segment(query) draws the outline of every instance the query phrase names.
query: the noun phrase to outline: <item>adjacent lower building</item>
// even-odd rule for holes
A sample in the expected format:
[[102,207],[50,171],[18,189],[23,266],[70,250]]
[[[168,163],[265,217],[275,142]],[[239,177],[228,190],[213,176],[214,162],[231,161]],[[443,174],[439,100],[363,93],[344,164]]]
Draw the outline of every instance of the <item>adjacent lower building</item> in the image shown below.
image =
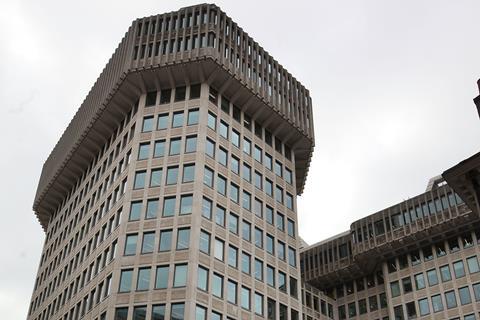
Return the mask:
[[303,190],[314,145],[312,105],[308,90],[223,12],[216,5],[202,4],[167,13],[135,20],[43,166],[33,208],[46,236],[27,319],[37,320],[54,319],[70,320],[257,319],[281,320],[318,319],[476,319],[479,311],[476,301],[480,299],[480,269],[478,264],[480,233],[478,201],[480,154],[468,159],[432,180],[425,193],[353,223],[349,231],[311,246],[304,243],[298,235],[296,198]]

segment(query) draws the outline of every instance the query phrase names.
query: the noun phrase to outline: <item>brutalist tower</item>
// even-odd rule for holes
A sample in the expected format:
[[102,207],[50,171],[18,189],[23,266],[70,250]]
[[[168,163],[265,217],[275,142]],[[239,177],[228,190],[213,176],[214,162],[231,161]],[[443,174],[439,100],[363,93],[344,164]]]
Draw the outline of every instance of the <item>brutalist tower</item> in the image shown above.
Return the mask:
[[34,320],[53,319],[298,319],[302,317],[300,260],[300,241],[297,230],[296,195],[302,192],[314,144],[311,101],[308,90],[300,83],[216,5],[202,4],[134,21],[43,166],[33,207],[46,236],[28,316]]

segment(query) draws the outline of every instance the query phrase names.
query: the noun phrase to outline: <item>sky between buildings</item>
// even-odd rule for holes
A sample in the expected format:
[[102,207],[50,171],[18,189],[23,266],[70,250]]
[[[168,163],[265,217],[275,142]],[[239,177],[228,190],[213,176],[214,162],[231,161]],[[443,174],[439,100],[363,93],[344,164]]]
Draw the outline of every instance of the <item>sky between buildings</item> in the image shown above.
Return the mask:
[[[347,230],[353,221],[423,192],[429,179],[480,150],[480,120],[471,100],[479,93],[475,82],[480,76],[479,1],[426,0],[422,1],[249,1],[217,1],[218,5],[310,90],[313,102],[316,144],[304,192],[298,201],[300,235],[310,244]],[[42,165],[130,25],[135,18],[171,11],[197,2],[189,1],[18,1],[0,3],[0,141],[1,145],[0,212],[3,221],[0,227],[1,258],[0,265],[0,313],[3,319],[25,319],[44,240],[44,234],[31,209]]]

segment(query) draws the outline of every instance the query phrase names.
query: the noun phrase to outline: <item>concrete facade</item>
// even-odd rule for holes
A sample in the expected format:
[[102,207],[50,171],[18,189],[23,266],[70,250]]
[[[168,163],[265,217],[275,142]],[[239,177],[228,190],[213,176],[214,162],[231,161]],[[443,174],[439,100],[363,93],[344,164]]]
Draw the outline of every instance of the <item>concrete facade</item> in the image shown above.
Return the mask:
[[46,237],[27,319],[96,319],[100,320],[147,319],[278,319],[282,320],[315,319],[476,319],[480,311],[480,268],[479,177],[480,155],[475,155],[433,179],[425,193],[352,223],[350,230],[309,247],[299,238],[298,231],[296,197],[303,189],[314,144],[312,104],[308,91],[285,69],[215,5],[202,4],[134,21],[44,165],[33,205],[35,213],[46,233]]

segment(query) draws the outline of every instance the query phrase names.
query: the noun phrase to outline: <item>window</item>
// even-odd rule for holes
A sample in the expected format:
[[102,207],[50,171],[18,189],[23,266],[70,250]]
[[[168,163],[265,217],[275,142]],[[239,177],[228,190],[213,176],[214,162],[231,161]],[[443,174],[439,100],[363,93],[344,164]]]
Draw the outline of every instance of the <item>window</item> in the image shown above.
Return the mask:
[[211,220],[212,214],[212,201],[206,198],[203,198],[202,205],[202,216],[210,220]]
[[247,153],[245,154],[250,155],[251,153],[251,143],[249,139],[245,138],[243,140],[243,149],[244,153]]
[[231,171],[238,175],[239,173],[239,159],[232,155],[230,159],[230,167]]
[[129,217],[129,221],[133,221],[141,219],[140,218],[142,206],[142,202],[140,201],[134,201],[136,202],[131,202]]
[[[230,199],[236,203],[239,203],[239,187],[236,185],[232,183],[230,185]],[[226,181],[225,182],[226,184]]]
[[391,282],[390,285],[391,293],[392,297],[396,297],[400,295],[400,289],[399,282],[397,281],[393,281],[395,282]]
[[245,240],[250,242],[251,240],[251,224],[243,220],[242,223],[242,238]]
[[222,298],[223,296],[223,278],[222,276],[215,273],[214,272],[212,279],[212,294],[217,297]]
[[135,306],[133,310],[133,320],[145,320],[146,318],[147,307],[145,306]]
[[163,212],[162,216],[165,217],[169,217],[174,215],[175,213],[176,198],[174,197],[165,197],[164,200],[163,208]]
[[272,226],[273,224],[273,209],[271,207],[267,206],[266,207],[266,219],[267,223],[271,224]]
[[213,179],[214,171],[207,167],[205,167],[204,174],[204,184],[212,188],[213,188]]
[[142,132],[150,132],[153,130],[154,122],[154,117],[152,116],[147,116],[149,117],[144,117],[143,121]]
[[199,249],[200,251],[209,255],[210,253],[210,234],[202,230],[201,229],[200,234]]
[[242,207],[247,210],[250,211],[251,211],[251,195],[247,191],[243,191],[242,194]]
[[164,251],[169,251],[171,250],[172,238],[172,230],[163,230],[159,232],[161,233],[160,234],[159,251],[163,252]]
[[192,182],[194,181],[195,173],[195,164],[185,164],[183,168],[183,173],[182,182],[185,183]]
[[286,202],[285,204],[288,209],[293,210],[293,196],[291,194],[287,193],[286,194]]
[[296,267],[296,250],[291,247],[288,247],[288,261],[291,266]]
[[441,266],[439,270],[440,270],[440,274],[441,276],[442,282],[450,281],[451,279],[451,275],[449,267],[449,265],[443,265],[445,266]]
[[287,219],[287,229],[288,235],[294,238],[295,238],[295,222],[289,219]]
[[231,141],[234,146],[238,148],[240,147],[240,136],[238,132],[236,130],[232,129],[231,136]]
[[147,268],[140,268],[138,272],[137,287],[137,291],[141,291],[148,290],[150,286],[149,284],[150,282],[150,274],[151,268],[149,267]]
[[141,252],[142,254],[151,253],[154,251],[155,233],[156,232],[147,232],[143,234],[142,248]]
[[243,287],[241,289],[241,306],[243,309],[250,310],[250,289]]
[[183,195],[181,196],[180,207],[180,215],[191,214],[192,212],[193,199],[193,195]]
[[216,129],[216,123],[217,119],[215,115],[209,112],[208,114],[207,125],[210,128],[215,131]]
[[266,274],[267,284],[273,287],[275,287],[275,269],[272,267],[268,265],[267,266],[267,272]]
[[267,233],[266,240],[266,250],[269,254],[274,255],[274,237],[268,234]]
[[125,247],[124,251],[124,255],[134,255],[136,252],[137,242],[138,238],[138,234],[130,234],[126,236]]
[[480,271],[479,264],[476,256],[472,256],[472,257],[467,258],[467,264],[469,271],[469,273],[476,273]]
[[238,266],[238,249],[230,245],[229,247],[228,254],[228,265],[234,268],[237,268]]
[[412,286],[411,278],[409,277],[407,277],[402,279],[403,292],[406,293],[412,292],[413,289]]
[[158,266],[156,270],[156,276],[155,285],[155,289],[162,289],[167,288],[168,284],[169,270],[168,266]]
[[229,128],[228,123],[227,125],[224,121],[220,121],[219,130],[220,136],[228,140],[228,136]]
[[464,286],[466,287],[459,288],[458,291],[461,305],[464,305],[469,304],[472,302],[471,299],[470,291],[468,286]]
[[438,312],[443,311],[443,304],[440,293],[431,297],[433,310],[434,312]]
[[183,303],[173,303],[171,306],[171,320],[185,320],[184,315],[185,304]]
[[282,174],[283,168],[281,163],[277,161],[275,161],[274,172],[277,176],[282,177]]
[[165,140],[157,140],[159,141],[155,141],[154,150],[154,158],[163,157],[165,153]]
[[132,279],[133,269],[126,269],[128,270],[123,270],[121,271],[119,288],[119,292],[121,293],[130,291],[132,286]]
[[256,314],[262,316],[263,314],[263,295],[260,294],[256,292],[254,294],[254,310]]
[[267,319],[270,320],[276,320],[276,301],[269,298],[267,300]]
[[277,218],[276,220],[277,228],[282,231],[284,231],[284,215],[280,213],[277,212],[276,218]]
[[462,260],[456,262],[455,263],[454,261],[453,266],[455,276],[457,279],[465,276],[465,273],[464,264]]
[[160,99],[160,104],[170,103],[171,99],[171,94],[172,90],[170,89],[163,89],[161,90]]
[[157,121],[157,130],[163,130],[168,128],[168,122],[169,114],[167,113],[163,113],[165,114],[159,114]]
[[430,312],[429,303],[427,298],[423,298],[425,299],[421,299],[418,301],[419,309],[420,316],[424,316],[429,314]]
[[195,99],[200,98],[201,88],[201,84],[190,85],[190,99]]
[[276,186],[276,190],[275,193],[276,191],[275,197],[277,201],[278,202],[283,204],[283,189],[278,186]]
[[231,280],[228,280],[227,283],[227,301],[231,303],[236,304],[237,302],[237,283]]
[[150,187],[156,187],[161,186],[163,171],[162,167],[157,169],[152,169],[151,173],[150,182]]
[[[261,260],[255,259],[254,264],[254,273],[255,279],[260,280],[258,281],[263,281],[263,263]],[[479,291],[480,289],[480,283],[479,285]]]
[[175,265],[174,276],[174,280],[173,287],[182,287],[186,286],[187,276],[187,268],[188,270],[187,264],[177,264],[179,265]]
[[147,205],[145,217],[147,219],[153,219],[157,217],[158,205],[159,200],[157,199],[148,199],[147,201]]
[[251,259],[250,255],[244,252],[242,252],[241,266],[242,272],[247,273],[245,274],[250,274],[251,272],[250,265],[251,267]]
[[263,188],[263,178],[262,174],[257,171],[256,170],[254,176],[255,174],[254,180],[255,186],[257,189],[262,190]]
[[166,184],[168,185],[172,185],[177,183],[178,177],[178,166],[174,166],[172,167],[168,167],[167,170]]
[[150,143],[141,143],[139,146],[138,156],[138,160],[143,160],[148,158],[149,156],[149,151]]
[[139,171],[135,173],[134,185],[134,189],[142,189],[145,187],[145,183],[146,171]]
[[267,153],[265,153],[264,160],[264,165],[265,165],[267,169],[272,170],[272,165],[273,161],[271,156]]
[[197,305],[196,304],[195,315],[195,320],[206,320],[207,309],[204,307]]
[[204,291],[208,291],[208,273],[209,273],[208,269],[205,268],[201,266],[198,266],[197,277],[197,288]]
[[185,153],[189,153],[196,152],[197,140],[197,136],[193,135],[195,136],[188,136],[186,137],[185,148]]
[[156,100],[157,92],[155,91],[149,91],[151,92],[147,92],[146,96],[145,107],[154,106],[156,104]]
[[427,271],[427,277],[429,286],[432,286],[438,284],[438,278],[437,274],[436,269],[432,269]]
[[117,320],[127,320],[128,312],[128,307],[123,307],[121,308],[116,308],[115,310],[115,314],[114,319]]
[[212,158],[215,158],[215,143],[211,140],[207,138],[206,140],[205,151],[208,156]]
[[257,162],[262,163],[262,149],[256,145],[255,144],[254,151],[254,158]]
[[473,288],[475,299],[476,301],[480,301],[480,283],[475,283],[477,284],[473,284]]
[[216,207],[215,218],[215,223],[223,227],[225,226],[225,209],[219,206]]
[[271,198],[273,195],[273,185],[271,180],[270,182],[270,180],[266,178],[265,181],[265,190],[266,194],[270,196]]
[[226,167],[228,162],[228,152],[224,149],[221,147],[219,147],[218,158],[218,162],[222,165]]
[[172,126],[174,128],[183,126],[184,122],[184,112],[182,111],[180,112],[175,112],[173,113]]
[[445,292],[445,297],[447,309],[456,308],[457,306],[456,298],[455,293],[453,290],[451,291]]
[[199,109],[192,109],[188,111],[187,124],[188,125],[193,125],[198,124],[199,120]]
[[263,248],[263,231],[260,229],[256,227],[255,228],[255,246],[259,248]]
[[285,181],[290,184],[292,184],[293,178],[292,171],[290,169],[286,168],[285,169]]
[[188,228],[184,228],[182,229],[178,229],[177,238],[176,250],[184,250],[189,248],[190,234],[190,229]]
[[180,154],[181,146],[181,138],[173,138],[170,140],[170,144],[169,155],[176,155]]
[[283,242],[279,241],[278,240],[277,247],[277,254],[278,258],[285,261],[286,257],[285,256],[285,244]]
[[219,260],[223,261],[224,259],[224,242],[221,240],[216,238],[215,240],[214,249],[214,257]]
[[227,184],[226,180],[227,179],[220,175],[218,175],[217,180],[217,192],[221,194],[222,195],[226,196],[226,184]]
[[278,286],[279,290],[286,293],[287,291],[286,274],[280,271],[278,273]]

